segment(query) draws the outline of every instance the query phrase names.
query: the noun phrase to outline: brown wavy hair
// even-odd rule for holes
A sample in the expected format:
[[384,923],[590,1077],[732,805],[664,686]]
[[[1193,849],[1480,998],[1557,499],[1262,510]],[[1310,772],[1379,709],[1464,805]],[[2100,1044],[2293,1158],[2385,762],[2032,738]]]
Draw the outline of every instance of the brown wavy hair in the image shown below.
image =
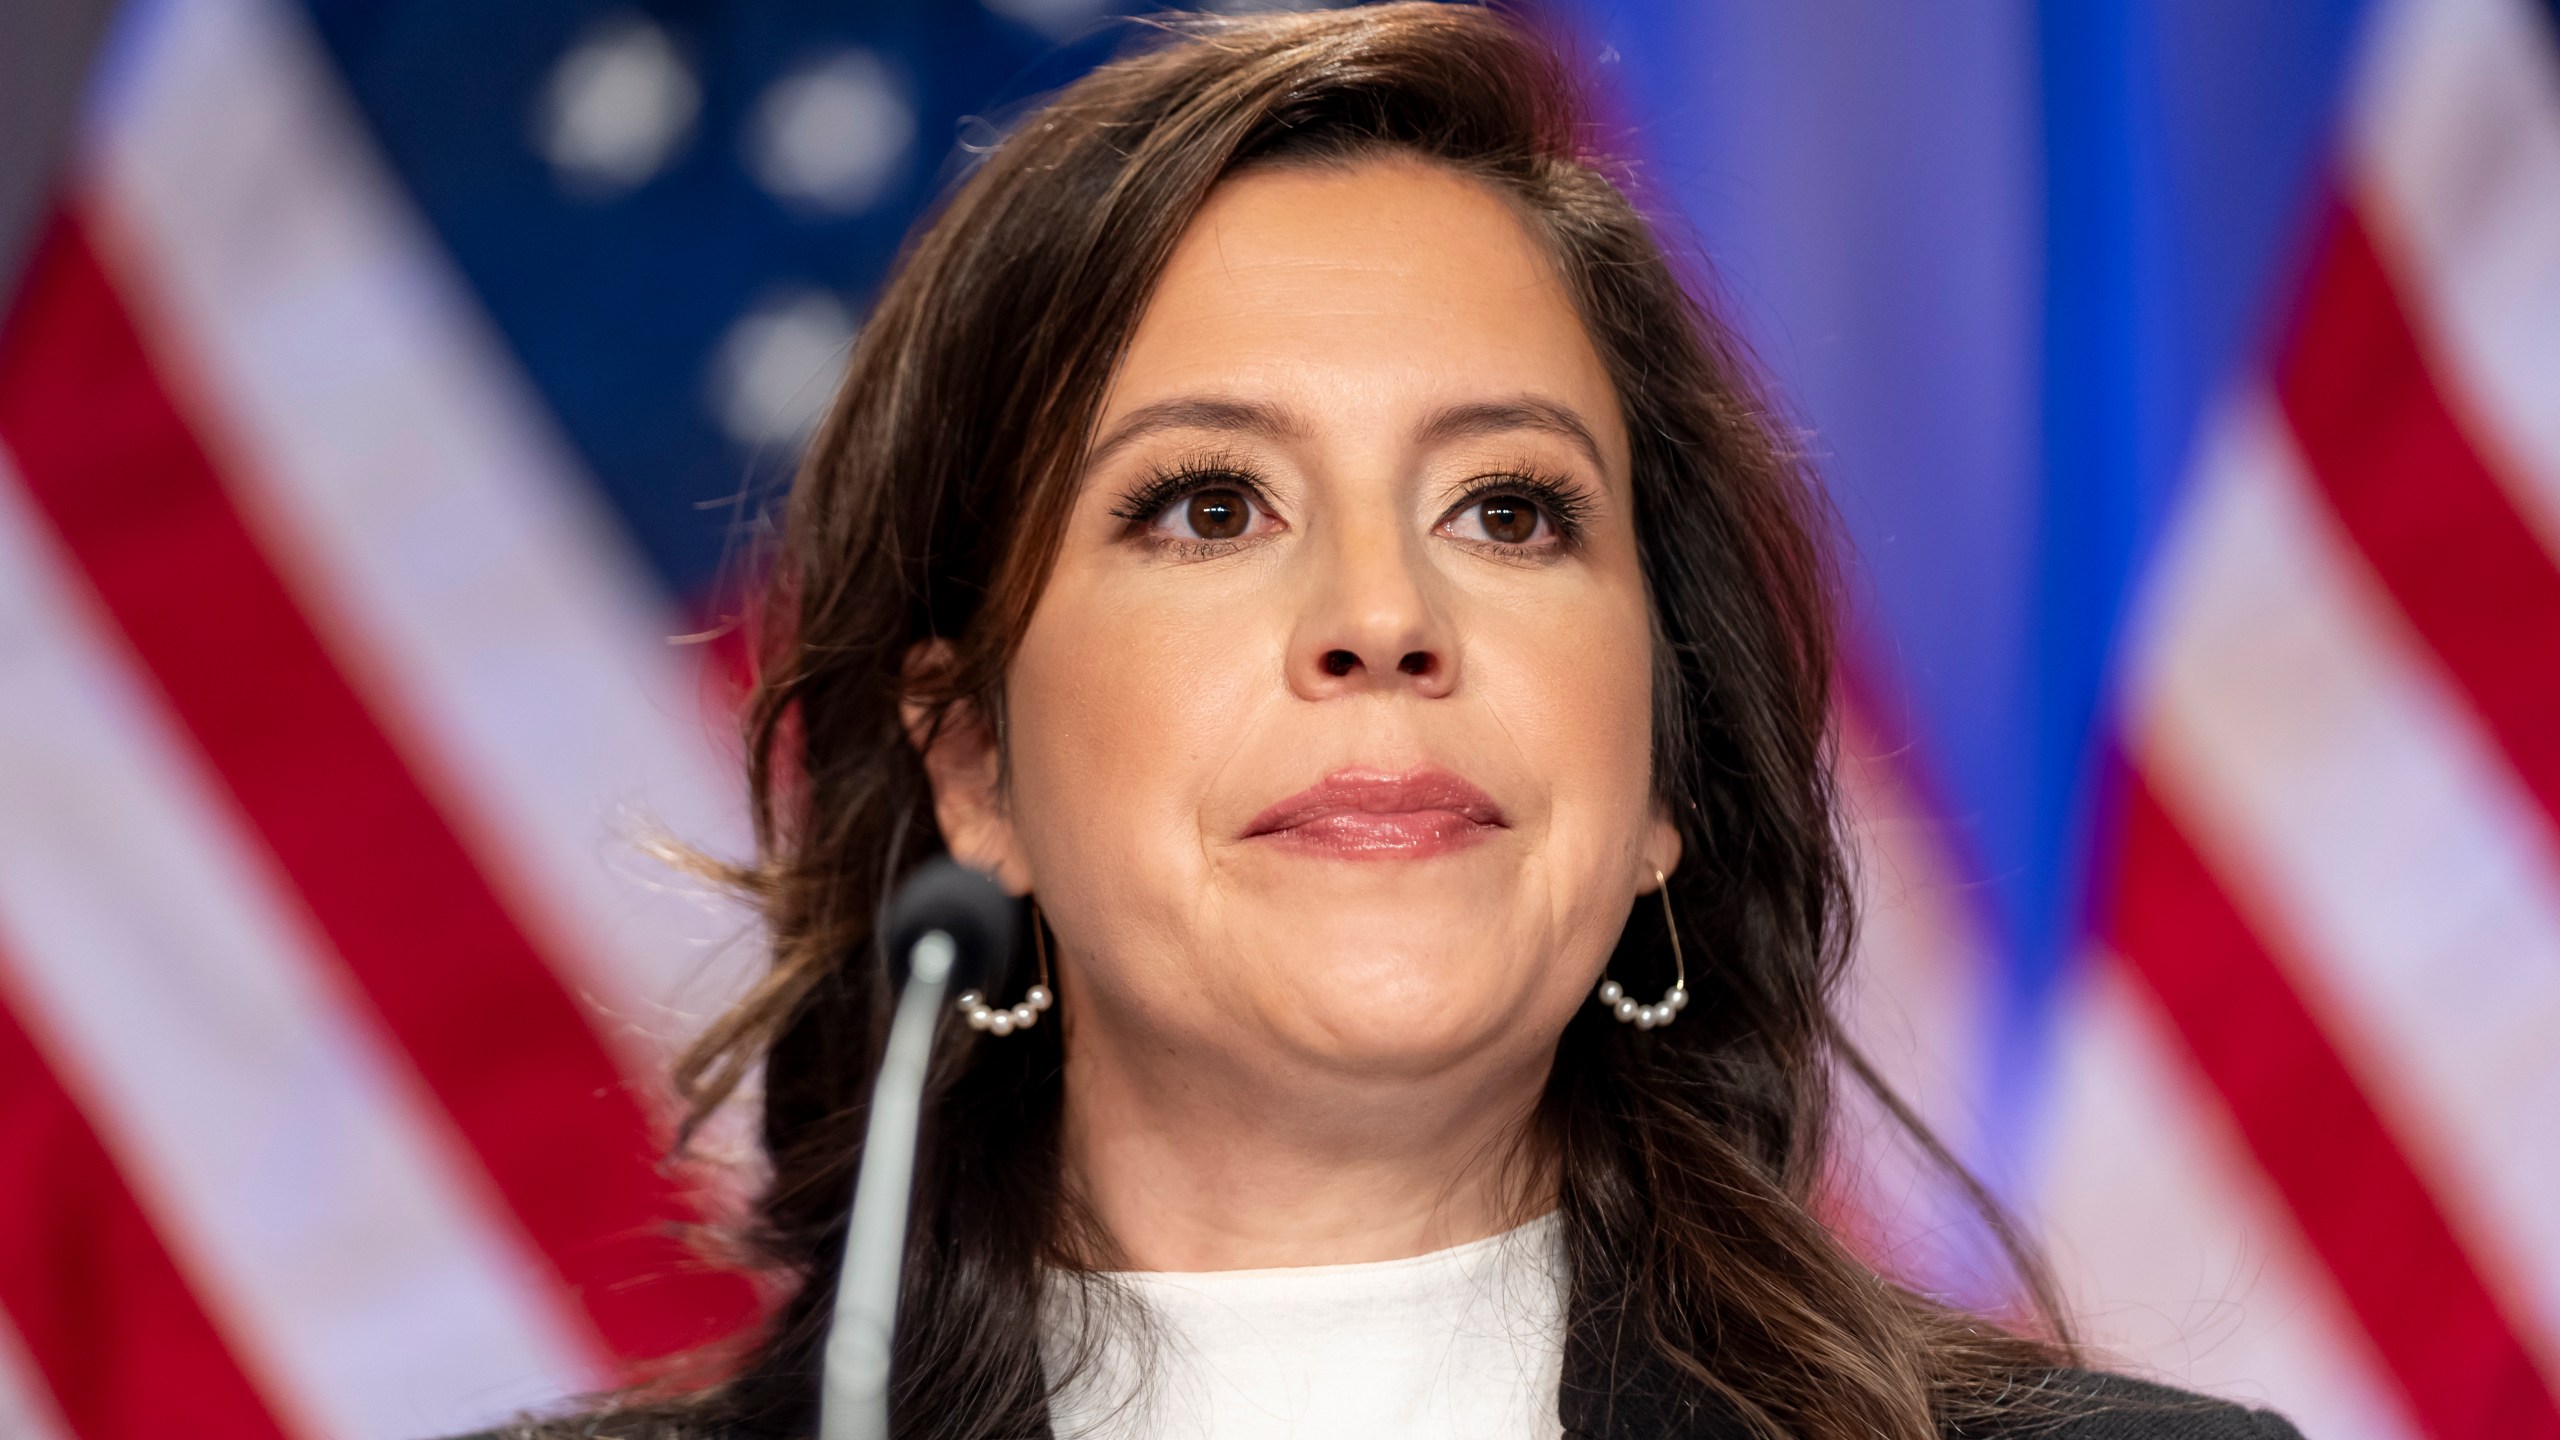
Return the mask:
[[[746,733],[759,853],[733,876],[762,907],[771,965],[752,994],[711,1028],[677,1074],[698,1119],[761,1070],[762,1139],[773,1169],[748,1238],[784,1299],[727,1381],[587,1417],[583,1434],[796,1436],[810,1433],[850,1184],[891,998],[874,926],[901,876],[943,848],[902,702],[1002,717],[1006,664],[1038,598],[1107,383],[1167,257],[1215,185],[1244,166],[1349,164],[1389,154],[1448,167],[1507,198],[1566,281],[1623,403],[1654,636],[1654,776],[1685,840],[1668,892],[1691,956],[1692,1003],[1679,1025],[1641,1032],[1586,1006],[1562,1035],[1533,1138],[1554,1188],[1571,1276],[1571,1374],[1649,1375],[1667,1414],[1716,1414],[1768,1436],[1920,1440],[1995,1414],[2067,1351],[1931,1301],[1862,1264],[1815,1216],[1835,1072],[1864,1081],[1937,1159],[1952,1163],[1847,1045],[1832,1007],[1854,919],[1830,764],[1833,621],[1823,507],[1726,331],[1688,289],[1601,155],[1566,66],[1529,26],[1476,6],[1401,3],[1306,15],[1157,21],[1139,46],[1024,115],[913,236],[855,348],[841,392],[797,479],[772,549]],[[1039,1434],[1049,1391],[1037,1341],[1042,1269],[1106,1253],[1063,1182],[1057,1148],[1062,1054],[1054,1025],[987,1045],[953,1024],[931,1098],[895,1355],[896,1433],[942,1440]],[[1667,987],[1672,960],[1657,906],[1636,907],[1610,969],[1640,994]],[[908,659],[927,640],[948,642],[949,664],[915,675]]]

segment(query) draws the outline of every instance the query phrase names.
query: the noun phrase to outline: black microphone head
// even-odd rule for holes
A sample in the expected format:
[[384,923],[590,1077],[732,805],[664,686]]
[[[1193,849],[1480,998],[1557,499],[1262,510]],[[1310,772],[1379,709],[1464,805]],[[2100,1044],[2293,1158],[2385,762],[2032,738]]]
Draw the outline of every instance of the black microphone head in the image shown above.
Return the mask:
[[926,934],[939,930],[953,937],[956,953],[949,989],[1005,993],[1017,905],[990,877],[946,857],[936,857],[910,875],[890,902],[882,928],[893,985],[902,989],[908,976],[913,946]]

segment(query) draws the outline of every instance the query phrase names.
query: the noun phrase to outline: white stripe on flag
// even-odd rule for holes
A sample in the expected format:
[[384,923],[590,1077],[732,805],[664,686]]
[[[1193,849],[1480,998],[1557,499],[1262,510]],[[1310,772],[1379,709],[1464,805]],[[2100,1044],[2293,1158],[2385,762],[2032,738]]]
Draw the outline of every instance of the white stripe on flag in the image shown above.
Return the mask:
[[2114,957],[2096,954],[2067,1006],[2054,1050],[2060,1061],[2048,1123],[2053,1138],[2036,1218],[2087,1340],[2107,1357],[2209,1392],[2282,1411],[2305,1434],[2328,1440],[2413,1440],[2422,1433],[2389,1387],[2376,1381],[2387,1371],[2304,1246],[2280,1197],[2271,1192],[2221,1104],[2173,1040],[2167,1021]]
[[[302,19],[274,0],[171,0],[138,20],[94,117],[90,159],[111,257],[162,354],[178,356],[179,394],[209,397],[199,433],[236,442],[225,479],[303,605],[526,924],[585,973],[563,978],[615,1015],[617,1043],[690,1028],[672,1009],[716,1007],[728,985],[701,972],[745,920],[642,858],[632,841],[655,822],[685,841],[743,853],[739,788],[706,715],[698,653],[668,643],[676,624],[470,295],[387,173]],[[665,1057],[645,1042],[624,1058],[645,1075]]]
[[76,1440],[7,1314],[0,1312],[0,1436],[12,1440]]
[[0,453],[0,838],[0,933],[21,1015],[89,1113],[129,1185],[250,1373],[303,1434],[335,1440],[401,1440],[457,1430],[598,1382],[600,1371],[542,1262],[497,1214],[474,1163],[354,1000],[337,989],[338,967],[181,737],[175,736]]
[[2158,608],[2140,637],[2133,747],[2162,797],[2244,913],[2250,915],[2432,1189],[2539,1360],[2550,1367],[2560,1332],[2560,1148],[2552,1143],[2560,1089],[2560,837],[2435,671],[2318,499],[2271,404],[2252,398],[2209,441],[2196,492],[2156,572]]
[[2529,0],[2395,0],[2375,16],[2350,125],[2348,162],[2372,223],[2449,399],[2469,422],[2473,439],[2553,554],[2560,555],[2560,30]]

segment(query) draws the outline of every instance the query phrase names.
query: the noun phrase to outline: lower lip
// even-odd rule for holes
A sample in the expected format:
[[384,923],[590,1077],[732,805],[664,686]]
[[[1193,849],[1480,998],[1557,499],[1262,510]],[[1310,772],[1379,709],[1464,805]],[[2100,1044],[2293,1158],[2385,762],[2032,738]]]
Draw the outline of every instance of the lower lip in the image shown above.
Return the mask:
[[1341,859],[1416,859],[1450,853],[1470,847],[1502,827],[1479,822],[1453,811],[1435,809],[1392,813],[1348,812],[1322,816],[1252,838]]

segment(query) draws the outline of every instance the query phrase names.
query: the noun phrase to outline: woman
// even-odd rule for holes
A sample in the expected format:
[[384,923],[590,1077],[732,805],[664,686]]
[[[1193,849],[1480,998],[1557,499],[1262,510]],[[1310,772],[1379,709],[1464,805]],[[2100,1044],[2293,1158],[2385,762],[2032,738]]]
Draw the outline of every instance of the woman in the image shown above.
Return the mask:
[[681,1077],[706,1111],[758,1066],[772,1176],[753,1235],[788,1296],[725,1384],[620,1404],[535,1434],[702,1436],[807,1435],[852,1166],[888,1003],[874,921],[900,876],[944,849],[1029,898],[1043,988],[965,1002],[930,1116],[896,1354],[901,1435],[1944,1436],[2284,1436],[2282,1420],[2070,1368],[2068,1348],[1945,1308],[1866,1269],[1810,1214],[1834,1064],[1863,1073],[1829,1010],[1851,920],[1825,743],[1832,641],[1816,502],[1721,332],[1683,291],[1648,228],[1592,158],[1569,82],[1529,33],[1476,8],[1410,4],[1177,27],[1026,117],[917,237],[873,314],[783,526],[749,738],[771,973],[707,1038]]

